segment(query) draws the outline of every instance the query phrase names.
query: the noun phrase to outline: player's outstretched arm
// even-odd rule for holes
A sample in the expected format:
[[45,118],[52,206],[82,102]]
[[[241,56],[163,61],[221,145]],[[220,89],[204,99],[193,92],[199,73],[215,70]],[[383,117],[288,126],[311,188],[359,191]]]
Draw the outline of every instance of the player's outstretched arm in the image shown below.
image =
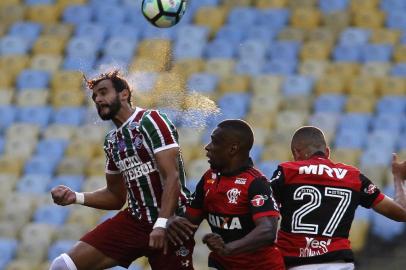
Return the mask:
[[277,225],[278,219],[277,217],[269,216],[265,216],[255,220],[256,227],[248,234],[242,238],[238,240],[230,242],[225,245],[220,235],[214,234],[208,234],[203,238],[203,242],[206,243],[211,250],[218,253],[222,255],[234,255],[248,252],[252,252],[262,247],[273,244],[276,238]]
[[55,203],[59,205],[67,205],[77,203],[85,205],[94,208],[108,210],[116,210],[121,209],[125,202],[127,193],[124,180],[120,174],[106,174],[106,180],[107,184],[106,187],[100,189],[93,192],[77,193],[68,187],[64,186],[58,186],[52,189],[51,192],[52,197]]

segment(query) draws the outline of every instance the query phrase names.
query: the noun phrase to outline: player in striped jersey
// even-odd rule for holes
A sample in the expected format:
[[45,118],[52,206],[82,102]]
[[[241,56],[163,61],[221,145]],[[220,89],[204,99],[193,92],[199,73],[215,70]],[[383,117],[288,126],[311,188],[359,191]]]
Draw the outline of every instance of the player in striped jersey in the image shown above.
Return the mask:
[[178,144],[178,135],[175,127],[166,115],[154,110],[148,110],[131,106],[131,92],[127,81],[120,76],[117,71],[112,71],[87,82],[100,117],[104,120],[112,120],[117,128],[108,133],[105,139],[104,148],[106,155],[106,176],[107,186],[94,192],[78,193],[65,186],[58,186],[51,191],[55,203],[62,205],[77,203],[100,209],[121,209],[127,200],[129,206],[121,211],[117,215],[101,224],[85,235],[80,240],[67,254],[63,254],[54,260],[50,270],[103,269],[119,265],[127,268],[132,261],[142,256],[148,257],[152,269],[193,269],[192,258],[194,243],[193,239],[176,248],[166,242],[166,219],[175,214],[183,214],[189,199],[189,192],[185,186],[185,174]]

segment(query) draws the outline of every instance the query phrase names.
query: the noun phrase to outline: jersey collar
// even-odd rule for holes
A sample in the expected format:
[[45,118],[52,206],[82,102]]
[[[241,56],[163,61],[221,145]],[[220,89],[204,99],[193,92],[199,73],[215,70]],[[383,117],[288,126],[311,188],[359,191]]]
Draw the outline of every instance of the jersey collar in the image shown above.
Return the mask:
[[248,169],[253,167],[254,166],[253,162],[251,158],[249,158],[246,164],[238,169],[229,173],[223,173],[217,172],[218,175],[225,176],[234,176],[238,175],[244,171],[246,171]]
[[120,130],[126,125],[130,122],[133,121],[136,116],[136,115],[143,109],[139,107],[135,107],[135,111],[133,113],[120,127],[116,128],[116,131],[119,131]]

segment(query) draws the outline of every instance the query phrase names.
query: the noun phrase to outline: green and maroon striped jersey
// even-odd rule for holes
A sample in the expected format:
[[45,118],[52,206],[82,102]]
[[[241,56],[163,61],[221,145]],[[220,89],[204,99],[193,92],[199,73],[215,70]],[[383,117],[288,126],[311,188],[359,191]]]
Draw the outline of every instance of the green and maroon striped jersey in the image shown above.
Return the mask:
[[[128,201],[129,209],[133,215],[140,219],[153,224],[157,218],[160,207],[163,188],[163,183],[157,165],[155,158],[155,154],[164,150],[175,147],[179,147],[178,140],[178,134],[175,127],[165,114],[155,110],[145,110],[137,107],[135,111],[129,119],[120,127],[111,131],[107,134],[105,139],[104,148],[106,155],[106,173],[111,174],[122,174],[126,182],[128,193]],[[180,155],[178,161],[181,192],[178,202],[178,212],[183,212],[191,194],[185,185],[185,174],[183,162]]]

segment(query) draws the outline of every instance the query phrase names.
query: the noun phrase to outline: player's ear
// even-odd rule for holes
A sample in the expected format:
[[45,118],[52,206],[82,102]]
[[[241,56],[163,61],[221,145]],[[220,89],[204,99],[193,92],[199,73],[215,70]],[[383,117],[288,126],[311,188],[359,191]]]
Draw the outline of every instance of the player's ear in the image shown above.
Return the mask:
[[239,149],[239,145],[235,143],[233,144],[232,144],[230,149],[230,153],[233,154],[237,153]]
[[126,102],[127,101],[130,94],[130,93],[128,89],[123,89],[120,93],[120,100],[124,102]]

